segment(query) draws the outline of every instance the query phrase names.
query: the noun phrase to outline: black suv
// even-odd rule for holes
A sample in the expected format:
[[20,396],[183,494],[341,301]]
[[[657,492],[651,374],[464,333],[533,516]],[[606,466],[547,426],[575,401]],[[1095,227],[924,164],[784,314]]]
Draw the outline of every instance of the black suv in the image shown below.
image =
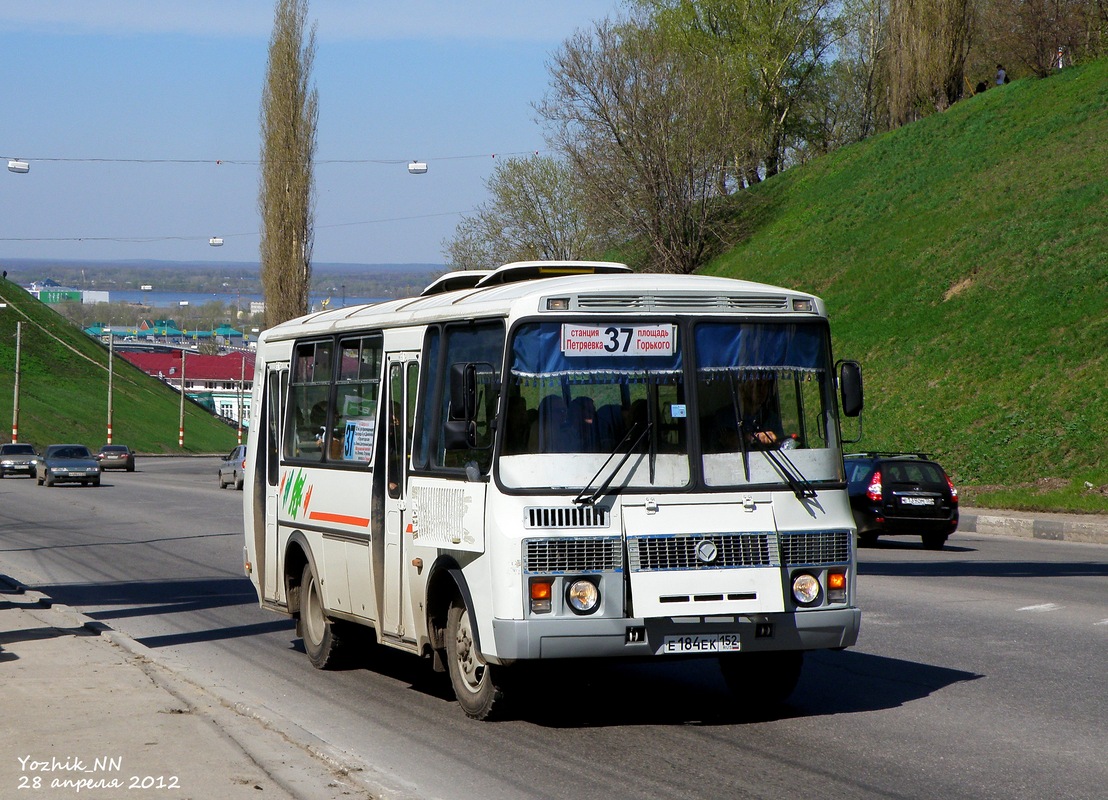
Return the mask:
[[924,453],[897,453],[870,452],[844,455],[851,506],[861,544],[872,544],[881,535],[919,535],[925,548],[939,550],[957,527],[959,516],[957,490],[941,466]]

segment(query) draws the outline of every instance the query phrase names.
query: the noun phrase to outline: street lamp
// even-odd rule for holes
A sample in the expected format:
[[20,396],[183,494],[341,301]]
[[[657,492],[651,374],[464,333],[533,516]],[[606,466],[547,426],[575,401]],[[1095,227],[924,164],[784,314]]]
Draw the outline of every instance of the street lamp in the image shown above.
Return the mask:
[[29,172],[29,162],[18,159],[10,159],[8,162],[8,169],[10,172],[23,174]]

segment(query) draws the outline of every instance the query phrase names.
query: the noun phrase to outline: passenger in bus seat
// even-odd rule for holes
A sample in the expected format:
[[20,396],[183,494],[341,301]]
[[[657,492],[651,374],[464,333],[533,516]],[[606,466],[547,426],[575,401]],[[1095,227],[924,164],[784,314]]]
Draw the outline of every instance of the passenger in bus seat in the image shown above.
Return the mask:
[[518,394],[508,395],[506,413],[503,451],[508,455],[521,454],[527,452],[528,442],[533,421],[525,398]]
[[577,438],[575,450],[585,452],[597,452],[599,440],[596,421],[596,405],[590,396],[580,396],[571,400],[569,408],[569,423],[572,434]]
[[573,452],[568,422],[568,408],[564,399],[560,394],[552,393],[543,397],[539,404],[537,418],[531,427],[528,445],[529,452],[539,453]]
[[600,452],[610,453],[622,440],[626,432],[625,417],[622,407],[615,402],[601,406],[595,414],[598,445]]

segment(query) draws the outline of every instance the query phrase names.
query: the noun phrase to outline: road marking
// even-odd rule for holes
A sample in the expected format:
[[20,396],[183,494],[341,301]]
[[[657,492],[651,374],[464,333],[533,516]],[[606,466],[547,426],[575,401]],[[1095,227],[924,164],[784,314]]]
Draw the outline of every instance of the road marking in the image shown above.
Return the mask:
[[1045,603],[1043,604],[1033,605],[1020,608],[1018,611],[1043,612],[1049,612],[1059,610],[1061,610],[1063,607],[1053,603]]
[[1099,626],[1108,626],[1108,619],[1105,619],[1098,622],[1094,623],[1094,625]]

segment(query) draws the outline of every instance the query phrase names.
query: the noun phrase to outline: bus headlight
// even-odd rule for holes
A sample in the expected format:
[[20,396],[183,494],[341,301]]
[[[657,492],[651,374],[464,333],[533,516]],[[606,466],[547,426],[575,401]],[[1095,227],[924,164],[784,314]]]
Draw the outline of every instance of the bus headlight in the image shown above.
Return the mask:
[[579,579],[570,583],[566,591],[566,602],[574,613],[581,614],[591,613],[598,607],[600,596],[597,585],[592,581],[585,579]]
[[810,605],[819,599],[821,587],[817,578],[810,574],[802,573],[794,577],[792,585],[792,593],[795,600],[802,605]]

